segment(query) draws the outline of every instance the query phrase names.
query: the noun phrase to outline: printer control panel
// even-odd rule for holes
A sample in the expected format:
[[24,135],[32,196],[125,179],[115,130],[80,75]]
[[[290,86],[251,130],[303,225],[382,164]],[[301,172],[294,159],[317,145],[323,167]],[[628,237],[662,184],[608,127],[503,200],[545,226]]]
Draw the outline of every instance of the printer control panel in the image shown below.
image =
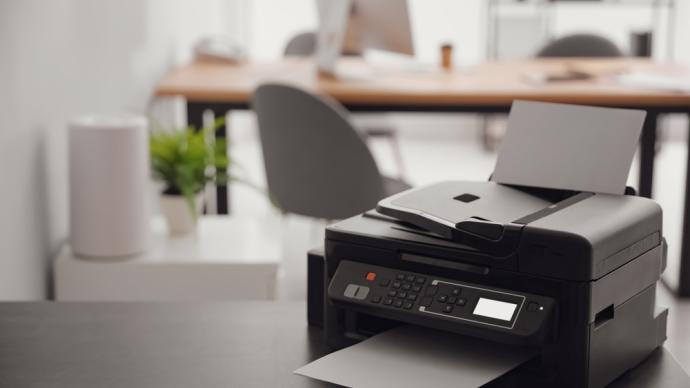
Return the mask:
[[329,286],[328,295],[332,301],[347,303],[368,312],[415,323],[421,319],[428,320],[439,320],[449,323],[454,323],[459,327],[466,326],[481,330],[499,331],[505,334],[525,337],[536,336],[545,329],[554,306],[552,298],[438,277],[351,261],[341,261]]

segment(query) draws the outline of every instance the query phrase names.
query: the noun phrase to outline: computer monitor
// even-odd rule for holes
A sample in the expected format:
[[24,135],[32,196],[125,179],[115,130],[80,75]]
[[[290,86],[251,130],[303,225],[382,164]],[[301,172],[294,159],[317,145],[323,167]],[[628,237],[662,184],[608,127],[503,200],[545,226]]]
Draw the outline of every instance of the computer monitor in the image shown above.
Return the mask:
[[368,49],[376,49],[410,55],[414,55],[410,18],[407,0],[317,0],[317,7],[319,15],[319,27],[317,39],[316,59],[319,72],[325,74],[334,75],[336,62],[343,53],[349,55],[362,53]]

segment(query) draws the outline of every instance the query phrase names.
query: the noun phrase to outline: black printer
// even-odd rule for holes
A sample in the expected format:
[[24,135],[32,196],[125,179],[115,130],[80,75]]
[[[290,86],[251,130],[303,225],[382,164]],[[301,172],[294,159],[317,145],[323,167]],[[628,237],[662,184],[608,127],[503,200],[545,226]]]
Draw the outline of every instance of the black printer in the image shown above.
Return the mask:
[[324,251],[309,252],[308,297],[309,322],[323,328],[326,342],[334,351],[401,324],[410,324],[539,350],[537,356],[487,386],[527,387],[546,386],[589,388],[604,386],[638,364],[665,340],[667,310],[656,307],[656,284],[665,267],[665,244],[662,233],[662,210],[654,200],[635,196],[632,190],[620,195],[514,186],[493,182],[450,181],[415,188],[380,201],[376,209],[327,226]]

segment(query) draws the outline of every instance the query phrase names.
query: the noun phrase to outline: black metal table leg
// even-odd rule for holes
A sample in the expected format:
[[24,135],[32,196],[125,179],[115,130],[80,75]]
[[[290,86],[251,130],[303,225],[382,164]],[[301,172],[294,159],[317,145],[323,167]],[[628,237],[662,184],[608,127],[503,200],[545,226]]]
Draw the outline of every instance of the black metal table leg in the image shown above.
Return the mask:
[[652,196],[653,175],[654,171],[655,151],[657,125],[658,119],[658,113],[650,111],[647,115],[643,128],[640,143],[640,159],[639,182],[639,195],[645,197],[651,198]]
[[[217,185],[216,190],[217,210],[217,214],[229,214],[230,210],[229,203],[229,194],[227,185]],[[217,129],[216,133],[216,139],[227,139],[227,133],[226,129],[230,122],[226,122],[224,125]],[[214,111],[214,115],[216,118],[221,117],[227,113],[226,111]]]
[[690,182],[690,112],[688,115],[689,125],[689,129],[687,144],[688,153],[686,157],[686,169],[683,220],[681,239],[681,247],[678,284],[677,291],[677,295],[683,297],[690,297]]

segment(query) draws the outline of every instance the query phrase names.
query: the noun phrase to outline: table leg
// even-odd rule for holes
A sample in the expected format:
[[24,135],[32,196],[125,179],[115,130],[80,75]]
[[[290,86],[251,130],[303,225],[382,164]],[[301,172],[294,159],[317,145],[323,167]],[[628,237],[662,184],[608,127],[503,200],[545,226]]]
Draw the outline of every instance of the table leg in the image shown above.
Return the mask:
[[681,238],[681,248],[678,285],[677,292],[678,296],[685,297],[690,297],[690,182],[690,114],[688,114],[689,128],[687,144],[688,153],[686,157],[686,167],[685,188],[683,222]]
[[654,167],[655,154],[656,136],[658,116],[657,112],[648,112],[643,128],[640,143],[640,159],[639,182],[639,195],[645,197],[652,198],[652,191]]
[[[203,116],[205,111],[211,110],[216,118],[226,114],[227,110],[204,103],[187,102],[187,123],[197,128],[202,128],[204,124]],[[217,209],[217,214],[229,214],[229,208],[228,187],[225,185],[219,185],[216,187]],[[216,133],[216,138],[225,138],[227,135],[226,130],[226,126],[222,126]]]
[[[229,201],[229,193],[227,185],[217,185],[216,189],[217,203],[217,214],[229,214],[230,210]],[[228,114],[225,125],[221,126],[216,132],[216,139],[227,139],[227,133],[226,129],[230,124],[230,119]],[[214,111],[214,117],[217,118],[227,114],[227,111]]]

